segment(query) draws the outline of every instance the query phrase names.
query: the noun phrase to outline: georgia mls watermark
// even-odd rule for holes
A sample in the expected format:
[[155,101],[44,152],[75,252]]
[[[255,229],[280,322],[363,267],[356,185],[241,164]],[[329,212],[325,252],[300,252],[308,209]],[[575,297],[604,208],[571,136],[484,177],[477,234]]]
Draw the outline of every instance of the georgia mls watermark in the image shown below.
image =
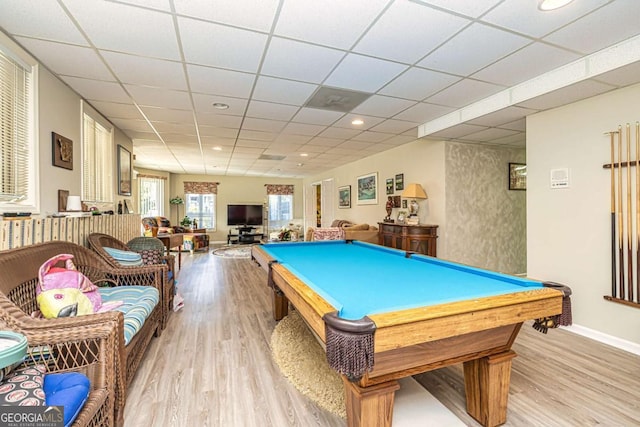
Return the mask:
[[64,427],[64,406],[0,406],[0,427]]

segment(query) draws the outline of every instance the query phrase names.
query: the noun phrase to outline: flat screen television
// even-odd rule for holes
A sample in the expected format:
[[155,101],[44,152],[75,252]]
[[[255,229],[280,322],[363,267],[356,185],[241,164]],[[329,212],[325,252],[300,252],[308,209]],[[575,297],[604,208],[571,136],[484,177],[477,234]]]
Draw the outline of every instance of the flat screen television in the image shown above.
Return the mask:
[[241,204],[229,204],[227,207],[227,225],[232,226],[261,226],[263,223],[263,205]]

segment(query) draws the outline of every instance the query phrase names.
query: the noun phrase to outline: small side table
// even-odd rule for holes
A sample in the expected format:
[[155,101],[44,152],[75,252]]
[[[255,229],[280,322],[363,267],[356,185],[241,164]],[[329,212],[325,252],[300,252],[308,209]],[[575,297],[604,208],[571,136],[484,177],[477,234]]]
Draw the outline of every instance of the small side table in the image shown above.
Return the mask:
[[179,270],[181,267],[181,260],[182,246],[184,242],[183,235],[178,233],[175,234],[171,233],[165,234],[158,234],[156,238],[160,239],[163,243],[169,255],[171,248],[178,247],[178,264]]

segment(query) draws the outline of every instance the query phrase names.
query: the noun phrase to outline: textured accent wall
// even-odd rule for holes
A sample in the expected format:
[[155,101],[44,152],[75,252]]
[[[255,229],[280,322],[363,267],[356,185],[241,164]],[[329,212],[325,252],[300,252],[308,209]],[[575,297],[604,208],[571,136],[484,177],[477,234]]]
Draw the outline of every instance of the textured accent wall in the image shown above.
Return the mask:
[[467,144],[448,142],[445,149],[446,227],[444,231],[447,244],[447,258],[456,261],[471,265],[512,274],[526,272],[526,191],[514,191],[508,189],[508,162],[525,162],[526,153],[524,148],[505,148],[474,144]]
[[108,234],[126,243],[134,237],[141,235],[141,219],[139,214],[128,214],[126,215],[109,215],[78,217],[50,218],[43,218],[24,220],[4,220],[1,224],[1,233],[0,250],[8,249],[50,241],[59,240],[68,241],[82,245],[87,246],[86,238],[90,234],[96,232]]

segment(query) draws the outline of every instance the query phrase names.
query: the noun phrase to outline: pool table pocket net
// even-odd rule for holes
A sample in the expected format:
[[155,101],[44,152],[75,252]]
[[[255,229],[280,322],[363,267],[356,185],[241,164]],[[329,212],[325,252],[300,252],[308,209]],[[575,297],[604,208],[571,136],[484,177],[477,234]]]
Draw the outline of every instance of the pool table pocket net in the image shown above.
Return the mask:
[[346,320],[339,317],[336,312],[324,314],[327,361],[332,368],[352,381],[357,381],[367,372],[372,371],[374,364],[374,334],[376,327],[373,321],[366,316],[359,320]]

